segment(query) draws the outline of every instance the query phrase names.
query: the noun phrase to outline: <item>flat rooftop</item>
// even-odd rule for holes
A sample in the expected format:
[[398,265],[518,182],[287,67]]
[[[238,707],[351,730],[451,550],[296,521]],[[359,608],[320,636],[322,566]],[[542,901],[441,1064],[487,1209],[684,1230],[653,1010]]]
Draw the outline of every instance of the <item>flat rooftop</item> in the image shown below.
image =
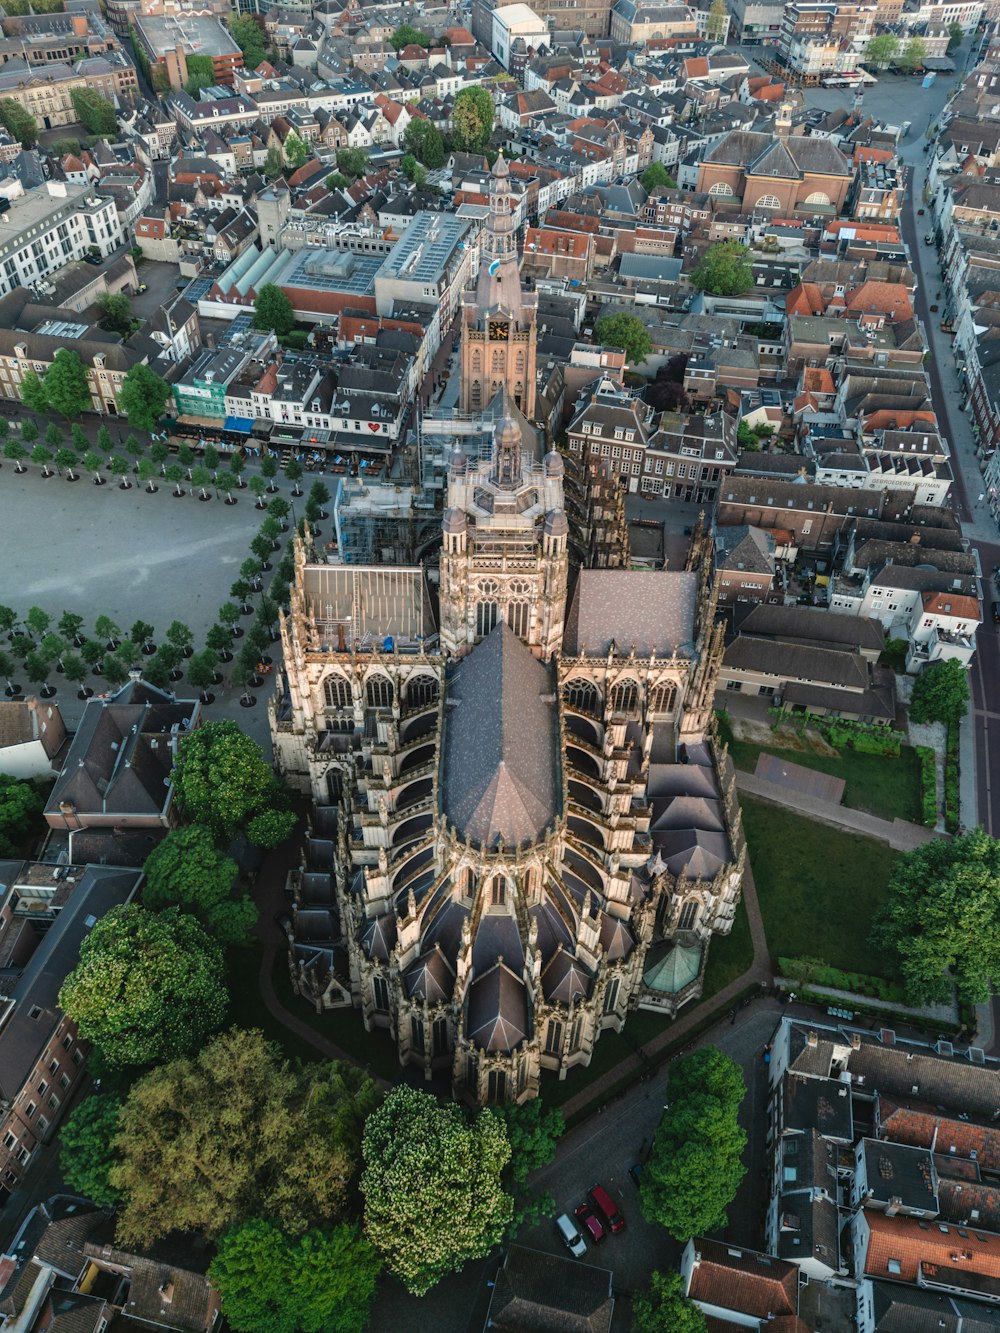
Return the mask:
[[469,220],[452,215],[425,211],[416,214],[399,241],[381,265],[381,276],[429,284],[439,282],[471,226]]
[[291,264],[275,279],[281,286],[362,295],[374,294],[375,277],[382,265],[382,256],[358,254],[350,251],[305,248],[295,253]]
[[241,55],[240,49],[220,22],[213,17],[182,14],[158,17],[135,15],[134,20],[147,47],[158,57],[179,47],[187,53],[215,57]]

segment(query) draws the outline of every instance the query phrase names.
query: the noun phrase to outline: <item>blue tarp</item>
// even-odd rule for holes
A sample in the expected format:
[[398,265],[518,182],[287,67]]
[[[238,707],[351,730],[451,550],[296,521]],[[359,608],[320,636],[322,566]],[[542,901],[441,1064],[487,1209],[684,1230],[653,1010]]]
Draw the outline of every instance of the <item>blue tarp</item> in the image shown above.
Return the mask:
[[246,434],[250,433],[255,423],[255,419],[230,416],[225,419],[223,426],[223,430]]

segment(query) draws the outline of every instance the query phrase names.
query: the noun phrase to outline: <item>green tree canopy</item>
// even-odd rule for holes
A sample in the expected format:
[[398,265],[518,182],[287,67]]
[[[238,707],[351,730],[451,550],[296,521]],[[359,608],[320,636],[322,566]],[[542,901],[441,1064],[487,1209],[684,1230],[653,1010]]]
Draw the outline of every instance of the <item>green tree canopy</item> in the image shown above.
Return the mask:
[[747,291],[753,284],[753,272],[750,254],[739,241],[731,239],[715,243],[706,252],[690,276],[691,283],[697,289],[716,296],[735,296]]
[[279,337],[288,334],[294,328],[295,320],[293,308],[289,299],[277,285],[268,283],[263,285],[257,295],[254,305],[253,328],[265,331],[272,331]]
[[510,1147],[502,1121],[489,1109],[482,1110],[471,1123],[458,1105],[441,1105],[431,1094],[399,1085],[366,1123],[363,1144],[364,1170],[360,1184],[365,1203],[365,1232],[385,1259],[388,1267],[412,1293],[422,1295],[446,1274],[459,1269],[468,1259],[484,1256],[502,1237],[513,1215],[513,1201],[501,1186],[501,1175],[510,1160]]
[[891,959],[899,959],[898,968],[912,1004],[949,1002],[954,984],[962,1001],[972,1004],[985,1002],[1000,980],[1000,842],[978,829],[953,839],[937,839],[900,857],[890,880],[888,898],[875,923],[871,940]]
[[712,0],[705,28],[706,38],[711,42],[719,43],[725,40],[728,29],[727,21],[728,15],[725,0]]
[[117,120],[114,105],[94,88],[85,87],[76,89],[71,92],[71,101],[78,120],[82,123],[89,134],[97,136],[114,136],[117,132]]
[[652,351],[652,344],[647,328],[637,316],[622,312],[603,316],[595,324],[595,341],[603,346],[619,347],[625,350],[628,363],[633,366],[642,364]]
[[342,1217],[359,1164],[362,1125],[381,1097],[364,1070],[334,1062],[319,1062],[293,1068],[261,1032],[232,1029],[215,1037],[192,1057],[177,1059],[152,1071],[133,1085],[122,1112],[117,1146],[122,1161],[111,1170],[111,1182],[125,1196],[118,1235],[128,1244],[150,1244],[174,1230],[198,1230],[211,1239],[252,1216],[272,1220],[292,1236]]
[[962,26],[957,20],[949,24],[948,31],[949,36],[947,49],[949,53],[959,47],[964,39],[965,34]]
[[214,67],[211,56],[206,55],[188,54],[186,58],[188,77],[185,87],[188,94],[197,99],[202,88],[209,88],[215,85]]
[[[21,400],[27,407],[36,412],[43,413],[48,412],[48,398],[41,377],[33,369],[29,369],[22,376],[19,390]],[[28,419],[22,423],[22,438],[24,438],[24,426],[29,424]]]
[[179,808],[192,821],[207,825],[218,835],[226,837],[264,810],[283,803],[285,795],[259,745],[230,721],[209,722],[181,740],[171,774]]
[[337,158],[337,165],[339,172],[351,179],[359,178],[368,170],[368,154],[363,149],[353,148],[343,148],[338,151]]
[[393,32],[389,39],[390,43],[397,52],[401,50],[406,46],[416,44],[428,49],[432,44],[432,39],[430,35],[415,28],[408,23],[404,23]]
[[125,375],[118,392],[119,409],[133,428],[150,432],[155,429],[171,397],[171,387],[148,366],[140,363],[132,367]]
[[900,44],[899,39],[894,33],[882,33],[871,38],[866,45],[862,59],[865,64],[877,68],[885,68],[893,61],[899,50]]
[[273,144],[268,150],[263,168],[263,173],[268,180],[276,180],[282,173],[284,169],[284,157],[280,146]]
[[495,110],[492,97],[485,88],[471,87],[460,90],[455,99],[452,114],[452,139],[456,148],[461,151],[476,152],[482,151],[489,141],[493,127]]
[[51,410],[62,416],[68,421],[93,408],[86,367],[76,352],[66,348],[60,348],[55,354],[51,364],[40,378],[29,371],[22,383],[22,400],[35,411]]
[[668,1091],[669,1103],[661,1119],[642,1177],[640,1201],[646,1219],[665,1227],[677,1240],[685,1241],[695,1234],[710,1232],[725,1224],[726,1210],[734,1198],[745,1171],[741,1158],[747,1136],[738,1123],[738,1112],[745,1090],[741,1071],[727,1055],[707,1047],[672,1063]]
[[287,135],[284,144],[284,155],[292,170],[296,170],[309,160],[311,150],[305,142],[293,128]]
[[123,337],[131,332],[133,321],[132,307],[129,298],[123,293],[105,292],[98,297],[96,303],[101,313],[100,326],[106,331],[120,333]]
[[212,831],[202,825],[192,824],[173,829],[150,854],[144,866],[146,881],[143,894],[144,905],[156,911],[173,906],[196,917],[211,936],[224,946],[245,942],[257,918],[257,911],[251,899],[244,893],[233,895],[238,871],[236,863],[217,849]]
[[79,1104],[59,1131],[60,1167],[65,1181],[74,1189],[100,1207],[116,1207],[121,1195],[109,1182],[109,1172],[119,1159],[114,1145],[122,1103],[118,1096],[111,1094],[92,1094]]
[[408,153],[403,156],[400,165],[402,173],[419,188],[425,184],[427,177],[427,170],[412,153]]
[[676,187],[676,182],[661,162],[654,162],[640,175],[640,181],[646,193],[652,193],[655,189]]
[[0,772],[0,857],[17,857],[20,843],[31,831],[43,809],[45,804],[40,788],[33,783]]
[[273,849],[290,837],[297,822],[293,811],[267,808],[250,820],[247,826],[247,838],[253,845],[263,849]]
[[907,41],[898,59],[899,67],[905,71],[912,73],[923,66],[927,52],[926,46],[921,38],[914,36]]
[[20,142],[23,148],[31,148],[38,139],[38,125],[35,119],[19,102],[12,98],[0,98],[0,122],[11,136]]
[[649,1289],[633,1296],[632,1321],[632,1333],[690,1333],[705,1333],[707,1325],[702,1311],[683,1295],[684,1283],[680,1273],[674,1272],[664,1273],[653,1271]]
[[254,1218],[224,1233],[209,1273],[220,1294],[224,1314],[230,1326],[241,1333],[365,1333],[382,1261],[355,1225],[345,1223],[328,1230],[315,1229],[293,1242],[273,1223]]
[[431,170],[440,167],[444,164],[445,153],[443,137],[437,127],[429,120],[415,117],[407,126],[404,132],[404,148],[415,156],[419,162]]
[[923,670],[914,682],[910,708],[910,720],[919,723],[937,722],[948,723],[957,723],[965,716],[970,696],[967,672],[962,663],[955,659],[932,663]]
[[244,64],[247,70],[253,71],[264,61],[266,52],[266,36],[262,25],[255,16],[240,16],[232,15],[229,20],[229,29],[231,35],[243,54]]
[[228,1001],[223,981],[222,951],[194,918],[172,909],[158,914],[134,903],[113,908],[98,921],[80,947],[80,961],[64,982],[59,998],[61,1007],[78,1025],[81,1036],[95,1045],[111,1067],[146,1064],[173,1057],[196,1047],[223,1022]]

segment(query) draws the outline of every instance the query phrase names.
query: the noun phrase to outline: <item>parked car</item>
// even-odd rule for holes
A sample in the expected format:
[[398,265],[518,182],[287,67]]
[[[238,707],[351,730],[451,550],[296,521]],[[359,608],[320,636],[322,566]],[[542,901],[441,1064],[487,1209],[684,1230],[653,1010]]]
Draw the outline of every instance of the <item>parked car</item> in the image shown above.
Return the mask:
[[1000,601],[994,601],[992,604],[992,618],[994,623],[1000,623]]
[[642,1169],[641,1164],[637,1163],[632,1163],[628,1169],[628,1175],[637,1188],[640,1186]]
[[937,313],[939,308],[938,304],[932,304],[929,308],[931,313]]
[[611,1232],[616,1234],[625,1228],[625,1219],[608,1193],[602,1186],[596,1185],[589,1190],[588,1195],[589,1200]]
[[925,209],[920,207],[917,211],[917,215],[920,216],[924,216],[925,214]]
[[605,1236],[605,1228],[597,1214],[587,1203],[578,1206],[575,1211],[575,1215],[580,1225],[589,1236],[592,1242],[596,1244],[602,1241]]
[[102,257],[98,255],[87,254],[83,256],[83,261],[91,265],[100,265],[102,262]]
[[555,1224],[561,1238],[570,1252],[575,1257],[582,1257],[586,1252],[586,1244],[577,1227],[565,1212],[555,1219]]
[[146,292],[148,288],[148,284],[142,283],[137,286],[136,290],[137,294],[142,294]]

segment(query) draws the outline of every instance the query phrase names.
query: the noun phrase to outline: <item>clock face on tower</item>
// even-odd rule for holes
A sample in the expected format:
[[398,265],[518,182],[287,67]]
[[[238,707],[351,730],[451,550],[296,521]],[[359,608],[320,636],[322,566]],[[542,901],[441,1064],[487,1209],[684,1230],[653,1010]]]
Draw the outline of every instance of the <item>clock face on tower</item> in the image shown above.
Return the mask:
[[490,322],[489,327],[489,335],[490,339],[501,340],[507,340],[509,332],[509,322],[495,320]]

